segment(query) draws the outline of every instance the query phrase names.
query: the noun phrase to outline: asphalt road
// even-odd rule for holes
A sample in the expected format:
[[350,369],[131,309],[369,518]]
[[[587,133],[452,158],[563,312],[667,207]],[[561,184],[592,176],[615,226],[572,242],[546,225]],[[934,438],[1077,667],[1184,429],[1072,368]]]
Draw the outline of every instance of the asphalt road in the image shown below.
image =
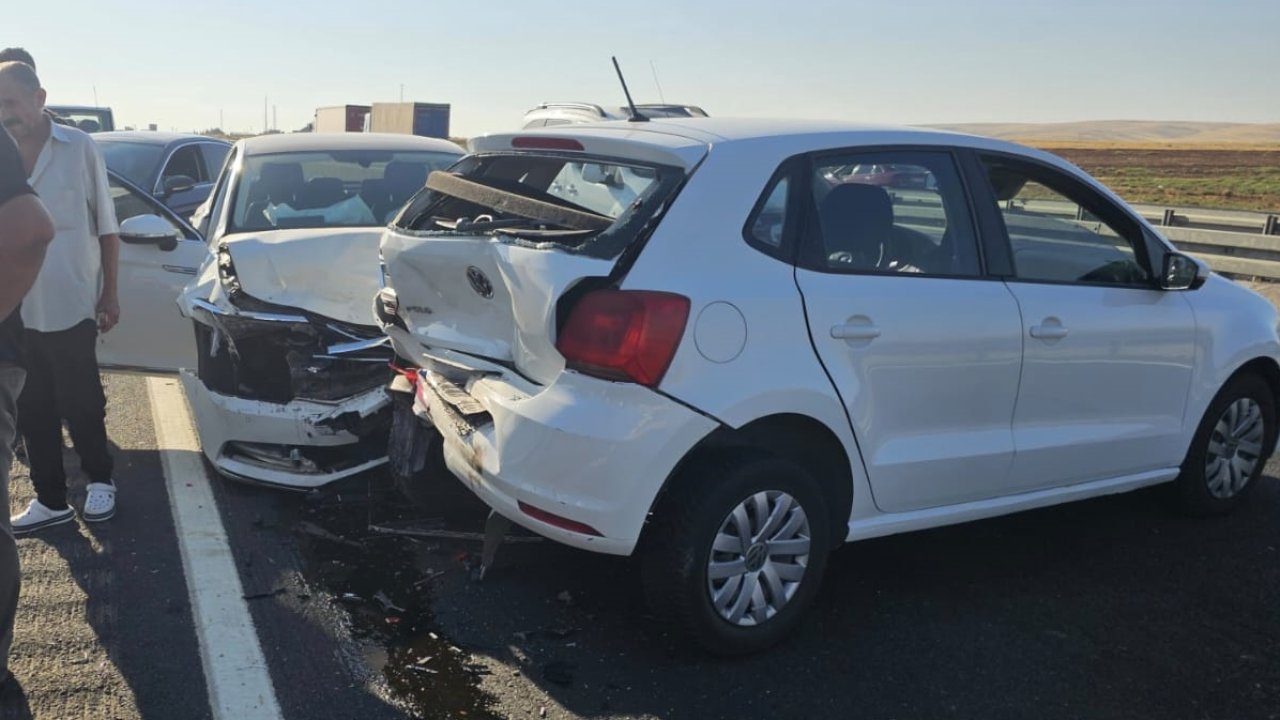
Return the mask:
[[[507,544],[485,581],[472,579],[479,542],[380,535],[368,526],[417,519],[416,527],[479,532],[485,510],[457,486],[441,487],[428,511],[408,510],[376,472],[307,497],[212,480],[221,514],[283,717],[291,720],[413,718],[1189,718],[1280,718],[1280,466],[1274,463],[1247,507],[1227,519],[1191,520],[1168,510],[1160,488],[970,524],[854,544],[833,556],[820,599],[794,639],[769,653],[738,661],[711,660],[670,637],[643,605],[635,563],[542,543]],[[20,543],[28,575],[13,666],[35,718],[206,718],[211,712],[142,379],[110,377],[110,433],[122,456],[120,516],[102,527],[65,526]],[[29,483],[15,480],[15,504],[29,498]]]

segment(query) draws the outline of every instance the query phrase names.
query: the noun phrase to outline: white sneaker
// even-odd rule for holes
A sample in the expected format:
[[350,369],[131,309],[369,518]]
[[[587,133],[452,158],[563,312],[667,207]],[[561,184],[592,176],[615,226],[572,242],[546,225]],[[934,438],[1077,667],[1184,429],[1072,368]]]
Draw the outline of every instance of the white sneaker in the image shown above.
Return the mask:
[[107,520],[114,516],[115,508],[115,499],[116,489],[114,485],[101,483],[88,483],[87,488],[87,495],[81,517],[88,522],[98,522]]
[[62,510],[53,510],[45,506],[37,500],[32,500],[27,509],[22,513],[10,518],[12,528],[15,535],[19,535],[32,532],[43,528],[68,522],[74,519],[74,511],[69,507]]

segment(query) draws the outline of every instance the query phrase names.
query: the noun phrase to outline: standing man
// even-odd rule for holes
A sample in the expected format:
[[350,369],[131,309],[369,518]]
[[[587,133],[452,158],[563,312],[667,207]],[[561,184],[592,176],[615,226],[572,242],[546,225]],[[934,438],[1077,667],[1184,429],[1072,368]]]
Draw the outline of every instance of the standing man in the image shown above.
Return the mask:
[[56,234],[44,263],[22,307],[28,376],[19,401],[19,428],[25,441],[32,480],[37,496],[23,513],[10,518],[16,535],[73,520],[74,512],[67,503],[66,475],[62,462],[62,422],[65,418],[71,438],[89,482],[82,517],[89,522],[106,520],[114,515],[116,490],[105,428],[105,399],[96,358],[97,333],[109,331],[118,322],[117,275],[119,248],[118,228],[102,155],[87,133],[54,123],[44,111],[46,94],[33,67],[21,62],[0,63],[0,120],[15,140],[31,185],[43,200],[55,222]]
[[[35,280],[54,232],[53,223],[27,183],[27,176],[17,149],[7,132],[0,130],[0,506],[7,508],[9,504],[8,479],[18,400],[24,380],[21,358],[22,325],[18,308],[24,296]],[[7,521],[0,515],[0,707],[4,703],[5,686],[11,677],[8,668],[8,652],[11,644],[20,583],[19,559],[13,533]]]

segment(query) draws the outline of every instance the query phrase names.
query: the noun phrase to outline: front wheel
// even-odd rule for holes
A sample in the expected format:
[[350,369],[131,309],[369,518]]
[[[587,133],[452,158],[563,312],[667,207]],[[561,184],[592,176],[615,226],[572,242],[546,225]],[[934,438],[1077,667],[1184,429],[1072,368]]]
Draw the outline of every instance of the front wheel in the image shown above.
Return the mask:
[[682,473],[679,486],[663,501],[649,533],[642,561],[646,593],[656,614],[715,654],[739,655],[762,650],[788,637],[817,592],[831,546],[829,510],[818,484],[799,466],[779,458],[751,453],[736,457],[718,456],[693,462]]
[[1256,484],[1275,445],[1276,427],[1276,401],[1271,386],[1258,375],[1243,375],[1228,382],[1211,403],[1195,435],[1175,487],[1178,502],[1185,511],[1200,515],[1223,514],[1235,508]]

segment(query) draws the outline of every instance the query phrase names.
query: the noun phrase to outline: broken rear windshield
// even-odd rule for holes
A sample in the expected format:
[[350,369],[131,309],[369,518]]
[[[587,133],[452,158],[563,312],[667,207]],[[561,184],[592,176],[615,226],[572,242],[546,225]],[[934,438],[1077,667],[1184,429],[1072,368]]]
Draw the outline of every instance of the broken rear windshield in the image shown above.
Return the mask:
[[672,198],[685,174],[679,168],[632,163],[577,155],[541,154],[505,154],[469,156],[448,172],[436,172],[428,179],[426,191],[413,200],[394,223],[398,229],[418,233],[457,233],[483,235],[503,235],[537,243],[549,242],[576,247],[592,245],[611,256],[630,243]]

